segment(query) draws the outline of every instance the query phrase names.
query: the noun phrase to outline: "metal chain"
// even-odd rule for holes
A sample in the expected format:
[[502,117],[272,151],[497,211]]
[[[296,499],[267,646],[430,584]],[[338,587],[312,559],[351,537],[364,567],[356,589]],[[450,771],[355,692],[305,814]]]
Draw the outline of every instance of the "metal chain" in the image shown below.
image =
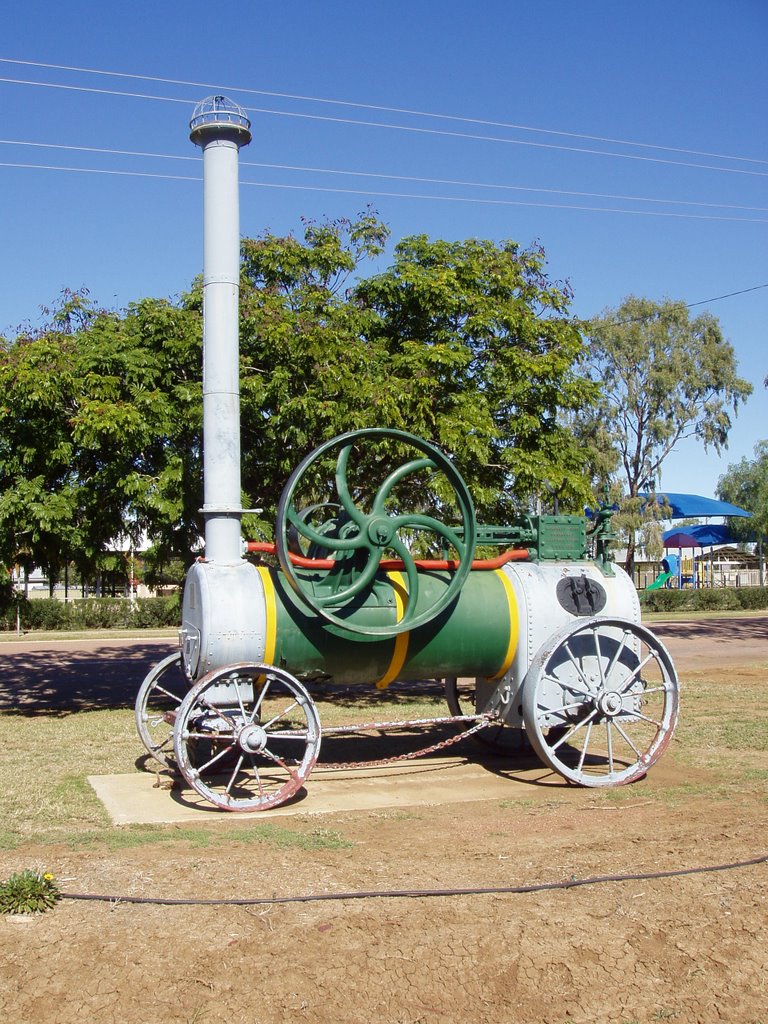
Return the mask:
[[[494,713],[475,716],[466,716],[471,720],[476,720],[476,724],[467,730],[418,750],[373,761],[344,762],[332,763],[318,763],[317,768],[334,770],[379,767],[393,764],[403,761],[413,760],[452,746],[494,723],[498,719]],[[386,727],[404,727],[425,724],[459,723],[461,719],[456,716],[448,718],[430,719],[382,723],[368,723],[356,726],[338,727],[323,730],[323,734],[379,729]]]

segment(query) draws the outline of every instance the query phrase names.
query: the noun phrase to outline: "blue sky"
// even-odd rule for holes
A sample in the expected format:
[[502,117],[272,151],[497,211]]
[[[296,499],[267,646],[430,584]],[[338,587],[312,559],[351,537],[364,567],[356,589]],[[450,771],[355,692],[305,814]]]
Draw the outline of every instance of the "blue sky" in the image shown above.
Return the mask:
[[[746,289],[754,290],[694,307],[717,315],[755,392],[735,421],[728,450],[721,457],[687,442],[666,462],[662,483],[667,489],[713,495],[719,474],[766,438],[768,293],[768,220],[768,5],[762,0],[610,2],[606,0],[460,3],[450,0],[273,4],[254,0],[218,5],[160,0],[123,5],[26,0],[0,44],[0,183],[0,332],[11,334],[67,288],[87,287],[98,303],[116,308],[146,296],[176,296],[202,268],[200,156],[186,134],[195,101],[222,90],[249,109],[255,139],[242,155],[241,224],[243,234],[300,230],[300,218],[352,217],[371,203],[391,229],[393,242],[415,232],[448,239],[475,237],[542,243],[552,277],[571,282],[574,313],[586,317],[618,305],[628,293],[694,303]],[[134,79],[38,66],[46,64],[121,73]]]

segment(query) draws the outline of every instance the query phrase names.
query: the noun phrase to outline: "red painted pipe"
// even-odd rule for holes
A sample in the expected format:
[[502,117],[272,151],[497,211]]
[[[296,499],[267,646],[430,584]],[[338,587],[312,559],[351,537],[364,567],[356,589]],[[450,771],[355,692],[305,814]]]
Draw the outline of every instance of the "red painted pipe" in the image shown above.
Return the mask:
[[[494,570],[511,561],[523,561],[529,558],[528,549],[511,549],[491,559],[473,559],[471,566],[472,570]],[[302,568],[328,570],[335,568],[338,564],[335,559],[312,559],[289,552],[289,557],[293,565]],[[442,559],[422,560],[417,559],[413,561],[419,570],[456,570],[460,563],[453,559]],[[248,541],[245,546],[248,553],[257,553],[276,554],[275,543]],[[383,571],[403,570],[406,564],[400,559],[381,560],[380,567]]]

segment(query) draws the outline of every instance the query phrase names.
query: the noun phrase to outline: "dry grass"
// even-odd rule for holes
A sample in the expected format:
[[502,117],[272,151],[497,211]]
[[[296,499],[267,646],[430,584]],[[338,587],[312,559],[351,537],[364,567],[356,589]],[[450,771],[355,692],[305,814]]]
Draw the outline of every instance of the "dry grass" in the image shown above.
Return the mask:
[[[113,843],[116,831],[124,832],[121,845],[163,841],[165,829],[115,830],[87,781],[89,775],[130,773],[139,770],[145,754],[136,734],[131,710],[82,711],[63,715],[3,715],[3,742],[0,746],[0,790],[3,794],[3,818],[0,827],[0,847],[12,848],[26,842]],[[697,770],[696,782],[654,792],[654,799],[677,802],[694,795],[726,796],[747,793],[766,794],[768,778],[768,670],[754,667],[734,670],[725,681],[698,672],[683,680],[682,716],[669,756]],[[369,687],[321,690],[314,694],[323,725],[430,717],[447,714],[440,689],[433,684],[392,687],[384,694]],[[616,801],[633,798],[627,788],[595,793],[595,800]],[[183,837],[201,846],[211,841],[211,834],[202,827]],[[408,750],[431,741],[433,737],[422,734],[405,737]],[[706,779],[701,782],[699,769],[706,769]]]

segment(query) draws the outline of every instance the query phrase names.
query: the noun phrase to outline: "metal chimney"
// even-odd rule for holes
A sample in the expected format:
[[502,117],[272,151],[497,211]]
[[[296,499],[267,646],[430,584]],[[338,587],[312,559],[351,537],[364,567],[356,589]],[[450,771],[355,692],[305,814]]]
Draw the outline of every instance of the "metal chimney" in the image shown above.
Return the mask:
[[203,347],[203,454],[205,541],[205,559],[223,564],[239,563],[242,555],[241,524],[240,412],[239,391],[239,336],[238,325],[240,249],[238,160],[240,148],[251,141],[250,122],[242,108],[224,96],[211,96],[196,105],[190,124],[190,140],[203,149],[204,196]]

